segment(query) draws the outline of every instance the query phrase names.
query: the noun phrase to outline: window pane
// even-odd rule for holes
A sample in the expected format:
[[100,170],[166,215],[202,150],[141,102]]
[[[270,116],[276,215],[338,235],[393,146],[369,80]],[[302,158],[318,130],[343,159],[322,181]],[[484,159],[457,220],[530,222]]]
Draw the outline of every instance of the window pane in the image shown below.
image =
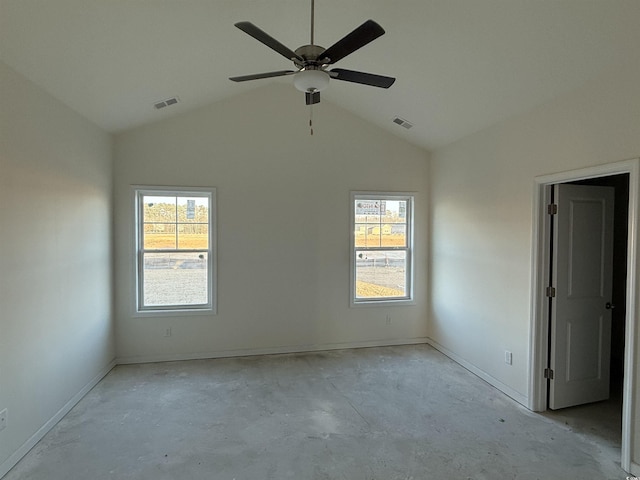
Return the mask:
[[387,247],[393,246],[396,247],[407,247],[406,230],[406,224],[397,224],[391,223],[383,225],[382,246]]
[[207,197],[201,197],[196,196],[192,197],[178,197],[177,200],[178,222],[183,223],[208,223],[209,217],[209,202]]
[[386,201],[385,222],[392,223],[406,223],[406,201],[390,201]]
[[158,222],[163,223],[176,221],[176,197],[159,196],[143,195],[143,222]]
[[175,223],[165,224],[167,223],[149,223],[144,225],[143,240],[143,249],[176,249],[176,227]]
[[407,296],[406,277],[406,251],[356,251],[356,264],[355,268],[356,286],[356,298],[394,298]]
[[208,224],[180,224],[178,227],[178,249],[208,249]]
[[380,217],[385,215],[386,207],[386,201],[377,199],[357,199],[355,203],[355,214],[357,222],[374,223],[380,223]]
[[144,253],[143,290],[143,306],[179,306],[200,305],[208,303],[208,291],[207,272],[208,268],[207,253]]
[[355,227],[354,238],[356,247],[381,247],[381,229],[379,225],[375,224],[374,225],[368,224],[357,224]]

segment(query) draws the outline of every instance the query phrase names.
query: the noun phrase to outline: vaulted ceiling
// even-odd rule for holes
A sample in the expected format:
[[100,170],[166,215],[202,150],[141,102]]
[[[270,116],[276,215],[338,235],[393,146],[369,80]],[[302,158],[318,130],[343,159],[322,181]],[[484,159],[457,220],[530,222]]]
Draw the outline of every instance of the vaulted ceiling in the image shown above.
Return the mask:
[[[335,65],[339,67],[397,77],[396,83],[388,90],[332,80],[321,101],[331,102],[426,149],[433,150],[548,101],[623,63],[640,61],[640,0],[315,0],[315,43],[328,47],[369,18],[376,20],[387,33]],[[234,84],[227,77],[290,68],[293,64],[233,26],[238,21],[249,20],[293,50],[310,42],[310,0],[0,0],[0,59],[51,94],[109,132],[118,132],[230,97],[271,82],[291,83],[291,76]],[[178,96],[179,104],[157,111],[154,102]],[[415,125],[409,131],[391,122],[398,115]],[[278,105],[273,106],[274,119],[278,117]]]

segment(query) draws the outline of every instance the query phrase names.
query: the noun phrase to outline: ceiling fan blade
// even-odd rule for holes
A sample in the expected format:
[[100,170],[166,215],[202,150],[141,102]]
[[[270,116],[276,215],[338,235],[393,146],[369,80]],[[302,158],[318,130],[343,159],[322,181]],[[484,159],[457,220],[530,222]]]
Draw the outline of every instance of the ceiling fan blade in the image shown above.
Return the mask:
[[337,68],[329,72],[330,77],[339,80],[368,85],[383,88],[388,88],[395,82],[396,78],[373,74]]
[[311,105],[315,104],[320,103],[320,92],[305,92],[305,97],[306,105]]
[[235,23],[235,26],[241,30],[267,46],[290,60],[296,59],[302,61],[304,60],[301,57],[284,45],[250,22],[244,21],[242,22]]
[[331,64],[338,62],[341,59],[352,53],[385,33],[384,29],[373,20],[368,20],[323,52],[320,56],[324,59],[328,58],[328,61],[321,62]]
[[266,73],[253,74],[242,76],[230,77],[229,79],[235,82],[241,82],[258,79],[268,78],[288,75],[296,73],[295,71],[291,70],[280,70],[282,71],[264,72]]

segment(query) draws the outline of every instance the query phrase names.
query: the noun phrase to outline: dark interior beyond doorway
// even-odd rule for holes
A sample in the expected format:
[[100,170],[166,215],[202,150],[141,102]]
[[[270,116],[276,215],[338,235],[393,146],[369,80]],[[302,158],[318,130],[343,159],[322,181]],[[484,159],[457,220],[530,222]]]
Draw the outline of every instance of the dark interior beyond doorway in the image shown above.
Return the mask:
[[625,339],[627,267],[628,218],[629,202],[629,174],[616,175],[573,182],[569,183],[579,185],[608,186],[615,188],[614,233],[613,271],[613,286],[612,303],[615,307],[612,312],[611,359],[610,368],[611,392],[612,398],[621,398],[624,375],[624,361]]

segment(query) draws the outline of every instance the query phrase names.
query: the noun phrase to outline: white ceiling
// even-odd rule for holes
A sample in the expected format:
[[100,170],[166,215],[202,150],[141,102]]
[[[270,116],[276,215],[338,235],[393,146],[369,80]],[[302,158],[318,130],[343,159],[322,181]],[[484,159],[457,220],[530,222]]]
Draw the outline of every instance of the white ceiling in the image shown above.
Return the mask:
[[[321,97],[430,151],[559,96],[620,63],[640,61],[640,0],[316,0],[315,42],[327,48],[370,17],[382,25],[387,34],[335,64],[339,67],[398,77],[390,90],[334,81]],[[236,21],[249,20],[292,49],[309,42],[310,0],[0,0],[0,59],[44,89],[109,132],[117,132],[229,97],[272,82],[291,82],[291,77],[261,80],[239,84],[227,80],[231,76],[291,68],[288,61],[233,26]],[[158,111],[153,108],[154,102],[175,96],[180,97],[180,104]],[[399,115],[416,125],[409,131],[390,121]]]

